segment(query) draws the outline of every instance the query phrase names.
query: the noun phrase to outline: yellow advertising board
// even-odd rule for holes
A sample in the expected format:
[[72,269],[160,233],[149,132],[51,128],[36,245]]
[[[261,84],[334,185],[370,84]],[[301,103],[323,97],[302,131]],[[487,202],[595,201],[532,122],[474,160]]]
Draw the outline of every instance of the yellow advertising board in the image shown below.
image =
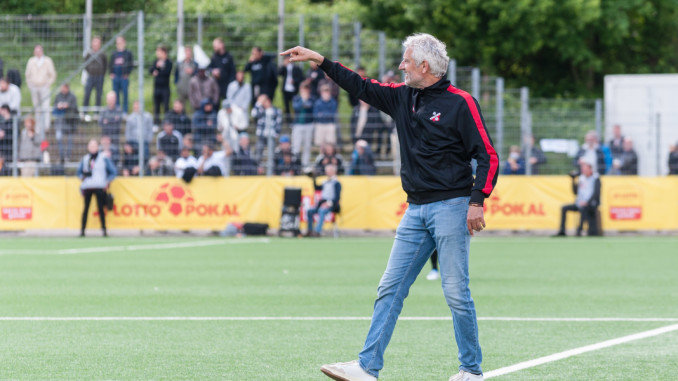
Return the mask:
[[[301,188],[305,202],[312,199],[314,192],[312,181],[306,177],[269,177],[197,178],[189,184],[173,177],[148,177],[144,178],[117,178],[110,187],[115,199],[115,208],[107,213],[107,223],[110,229],[220,229],[230,222],[263,222],[275,228],[279,224],[284,188],[288,186]],[[79,189],[79,180],[72,177],[47,177],[43,178],[0,178],[0,230],[49,229],[79,229],[83,202]],[[575,201],[568,176],[502,176],[492,195],[485,203],[485,213],[488,229],[515,230],[557,230],[560,218],[561,206]],[[601,212],[604,229],[625,230],[678,230],[678,178],[604,177],[602,181]],[[353,229],[395,229],[408,205],[398,177],[346,177],[339,178],[342,184],[341,213],[338,222],[340,228]],[[95,204],[93,201],[89,212],[88,227],[95,228],[99,226]],[[573,226],[578,216],[569,218],[569,225]]]

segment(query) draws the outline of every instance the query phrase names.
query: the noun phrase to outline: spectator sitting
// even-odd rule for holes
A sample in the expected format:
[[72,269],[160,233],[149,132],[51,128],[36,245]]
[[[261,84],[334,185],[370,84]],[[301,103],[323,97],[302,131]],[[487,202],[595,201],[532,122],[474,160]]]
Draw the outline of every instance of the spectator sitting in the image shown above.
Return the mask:
[[194,142],[193,138],[193,134],[189,133],[189,134],[184,135],[182,141],[182,149],[186,148],[189,150],[190,154],[195,156]]
[[[320,236],[326,215],[331,212],[336,213],[340,212],[340,207],[341,185],[337,178],[337,167],[332,164],[325,166],[325,173],[328,178],[321,186],[317,185],[315,175],[313,178],[314,189],[321,191],[320,199],[316,205],[307,211],[307,221],[308,227],[307,236]],[[318,216],[318,223],[315,230],[313,228],[313,220],[316,213]]]
[[613,161],[613,165],[611,173],[619,175],[638,175],[638,158],[636,153],[633,147],[633,141],[628,137],[624,139],[622,145],[622,151]]
[[126,114],[128,111],[128,96],[129,76],[134,67],[133,56],[131,52],[126,49],[126,39],[122,36],[118,36],[116,39],[116,51],[112,53],[110,63],[110,76],[112,80],[112,85],[113,91],[116,95],[116,105],[122,105],[122,109]]
[[220,38],[216,38],[213,42],[213,56],[211,57],[211,61],[208,67],[211,71],[212,76],[217,80],[219,92],[217,99],[214,100],[213,104],[218,105],[220,99],[224,99],[226,96],[227,85],[235,79],[235,63],[233,58],[229,52],[226,49],[224,41]]
[[300,85],[299,94],[295,96],[292,102],[294,110],[294,123],[292,127],[292,151],[295,155],[299,155],[303,148],[303,152],[301,155],[301,161],[304,166],[308,165],[310,161],[310,154],[312,142],[313,128],[313,112],[314,100],[311,96],[310,84],[307,80]]
[[131,144],[136,147],[139,147],[139,140],[140,136],[143,137],[144,158],[148,158],[150,153],[149,148],[150,144],[153,139],[153,119],[150,113],[146,111],[142,113],[140,109],[140,104],[138,100],[133,103],[133,113],[129,115],[126,122],[125,135],[125,142]]
[[181,151],[180,157],[175,161],[174,167],[174,171],[177,178],[183,178],[186,182],[190,182],[198,167],[198,163],[197,159],[193,156],[188,148],[184,147]]
[[60,91],[56,96],[54,102],[54,109],[53,113],[55,117],[55,137],[57,141],[61,164],[66,158],[70,157],[73,140],[73,136],[76,131],[76,126],[79,118],[78,114],[77,101],[75,96],[70,90],[69,84],[65,83],[60,86]]
[[376,169],[372,152],[367,141],[360,139],[355,144],[355,149],[352,154],[352,159],[349,174],[354,175],[376,175]]
[[199,67],[198,74],[191,78],[189,96],[191,104],[194,110],[197,110],[201,108],[201,104],[204,99],[207,99],[214,105],[218,104],[219,98],[219,87],[215,79],[206,75],[205,69]]
[[668,168],[669,166],[669,175],[678,175],[678,143],[676,143],[676,144],[669,147]]
[[259,100],[259,96],[264,94],[267,95],[270,100],[273,100],[275,95],[275,90],[277,86],[277,75],[274,56],[269,54],[265,54],[262,48],[258,46],[252,48],[249,60],[244,69],[245,72],[250,72],[251,76],[251,83],[255,99]]
[[239,132],[246,131],[249,124],[249,120],[247,115],[244,110],[227,99],[222,102],[222,106],[217,115],[218,124],[217,128],[221,133],[224,141],[227,141],[232,148],[237,145]]
[[100,149],[102,153],[112,161],[114,165],[119,165],[120,156],[118,147],[112,145],[110,137],[106,136],[102,136],[100,140]]
[[322,86],[320,90],[321,98],[316,100],[314,104],[313,114],[314,122],[315,122],[314,141],[315,145],[320,146],[327,143],[333,144],[333,145],[337,143],[336,127],[337,101],[331,96],[331,90],[329,86]]
[[535,145],[535,140],[534,136],[529,135],[525,140],[525,144],[527,145],[527,149],[530,153],[531,175],[538,175],[540,171],[540,167],[547,162],[546,157],[541,149],[539,145]]
[[613,135],[608,144],[613,158],[616,159],[621,155],[624,150],[623,147],[624,141],[624,137],[621,132],[621,126],[617,124],[613,126],[612,133]]
[[256,135],[257,139],[255,151],[257,160],[261,160],[263,151],[268,144],[268,138],[275,139],[281,131],[282,125],[282,114],[280,110],[272,105],[271,100],[266,94],[261,94],[252,110],[252,116],[256,122]]
[[13,122],[12,117],[9,106],[5,104],[0,106],[0,157],[3,157],[8,160],[12,158],[13,146]]
[[137,176],[140,172],[138,152],[136,147],[128,143],[123,144],[122,163],[121,162],[122,169],[122,173],[124,177],[133,176]]
[[[588,236],[594,236],[599,235],[596,214],[597,209],[600,203],[601,184],[598,174],[594,172],[592,164],[583,159],[580,165],[580,174],[572,173],[570,175],[572,179],[572,189],[576,196],[576,200],[574,204],[570,204],[562,206],[560,229],[555,236],[566,236],[565,229],[566,215],[567,211],[576,211],[580,212],[580,222],[577,229],[576,235],[580,237],[583,227],[583,223],[587,220],[588,228]],[[578,177],[578,181],[574,180]]]
[[222,176],[226,175],[226,171],[224,159],[223,155],[215,155],[214,152],[213,146],[207,144],[203,145],[202,154],[198,160],[198,164],[197,173],[203,176],[211,176],[215,177]]
[[237,176],[249,176],[258,174],[258,166],[256,161],[251,156],[249,135],[246,133],[241,133],[239,137],[239,141],[237,149],[234,151],[232,168],[233,170],[233,174]]
[[193,58],[193,49],[189,46],[184,46],[184,58],[182,61],[178,61],[175,71],[175,76],[174,81],[178,98],[178,99],[184,105],[189,99],[191,78],[195,75],[198,69],[198,66],[196,62]]
[[180,133],[174,130],[174,127],[170,121],[166,121],[163,125],[163,130],[157,135],[156,142],[156,148],[158,151],[162,150],[172,161],[179,157],[179,154],[181,150],[183,137]]
[[124,114],[116,105],[116,96],[115,92],[111,91],[106,94],[106,102],[107,106],[105,110],[101,112],[98,124],[101,128],[102,136],[108,136],[111,140],[112,145],[117,148],[120,142],[121,128]]
[[37,165],[41,160],[41,142],[39,136],[37,136],[35,119],[31,116],[29,116],[24,119],[24,128],[21,133],[19,144],[19,160],[24,165],[21,169],[21,177],[31,177],[37,175]]
[[213,107],[213,105],[210,100],[206,98],[200,103],[200,107],[194,112],[192,124],[193,126],[193,135],[196,145],[201,146],[207,144],[211,145],[216,142],[217,124],[217,114]]
[[183,136],[192,132],[191,124],[191,120],[186,114],[184,110],[184,104],[179,100],[175,100],[173,103],[173,109],[165,115],[165,122],[170,122],[173,126],[175,131],[179,132]]
[[149,159],[147,171],[148,175],[153,176],[172,176],[174,173],[172,160],[166,155],[164,151],[158,150],[155,156],[154,156]]
[[293,154],[291,149],[290,138],[287,134],[280,137],[280,143],[274,155],[274,171],[275,175],[295,176],[300,174],[301,164],[297,156]]
[[232,105],[237,105],[248,114],[251,106],[252,98],[252,86],[248,83],[244,82],[244,71],[237,71],[235,78],[228,86],[226,99],[230,101]]
[[343,157],[336,152],[336,148],[333,144],[327,143],[321,147],[321,152],[316,159],[314,165],[316,173],[325,173],[325,167],[330,164],[336,166],[337,174],[343,174]]
[[9,82],[7,78],[0,78],[0,105],[7,105],[12,115],[20,115],[21,96],[21,92],[19,88],[15,85]]
[[510,147],[509,156],[503,169],[502,174],[509,175],[525,175],[525,161],[522,155],[521,151],[519,147],[515,145]]
[[154,77],[153,82],[154,123],[159,124],[160,122],[160,108],[163,107],[163,112],[165,113],[169,112],[170,89],[170,78],[172,67],[172,61],[168,59],[168,48],[163,45],[159,45],[156,49],[156,59],[149,69],[149,73]]
[[96,36],[91,39],[91,47],[86,54],[84,58],[85,62],[91,60],[85,67],[87,74],[87,78],[84,91],[83,106],[88,107],[92,90],[95,90],[95,106],[101,106],[104,79],[108,63],[107,57],[101,49],[102,42],[100,37]]
[[605,155],[599,144],[598,134],[594,131],[588,131],[585,137],[585,142],[577,154],[574,160],[574,165],[577,169],[582,159],[589,163],[592,163],[593,171],[601,175],[606,174],[606,164]]

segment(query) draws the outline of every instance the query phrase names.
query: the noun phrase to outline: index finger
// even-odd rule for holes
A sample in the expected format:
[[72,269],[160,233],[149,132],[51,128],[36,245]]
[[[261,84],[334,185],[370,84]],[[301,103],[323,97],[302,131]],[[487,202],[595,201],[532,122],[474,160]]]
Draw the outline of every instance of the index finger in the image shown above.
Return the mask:
[[296,48],[297,50],[297,47],[294,47],[280,53],[278,54],[282,56],[291,54]]

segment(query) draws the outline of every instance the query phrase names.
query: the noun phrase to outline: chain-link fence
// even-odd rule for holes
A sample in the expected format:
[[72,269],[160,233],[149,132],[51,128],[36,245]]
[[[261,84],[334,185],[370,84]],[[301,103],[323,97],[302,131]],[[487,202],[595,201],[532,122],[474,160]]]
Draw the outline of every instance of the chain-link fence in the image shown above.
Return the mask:
[[[278,51],[279,19],[276,15],[217,14],[203,15],[185,15],[179,21],[176,15],[129,14],[93,15],[91,20],[81,15],[39,16],[1,16],[3,27],[0,31],[0,57],[4,64],[4,78],[18,85],[20,99],[15,120],[8,118],[0,135],[4,165],[0,172],[48,175],[74,174],[90,140],[102,141],[121,173],[133,175],[174,173],[174,163],[164,159],[163,154],[175,162],[184,146],[191,148],[190,154],[196,158],[202,155],[202,143],[211,143],[218,157],[225,157],[220,168],[221,174],[257,174],[298,173],[322,153],[320,146],[312,143],[308,153],[305,144],[296,144],[289,117],[284,117],[274,140],[257,135],[257,119],[250,116],[250,106],[244,109],[245,124],[234,133],[223,132],[222,120],[217,116],[222,105],[213,101],[213,111],[205,115],[194,115],[195,108],[187,100],[184,113],[171,117],[173,131],[163,131],[168,110],[164,109],[157,116],[134,112],[134,101],[140,101],[141,110],[151,110],[155,103],[164,101],[153,86],[156,78],[152,75],[157,46],[167,46],[169,59],[175,67],[169,79],[169,109],[177,98],[176,65],[181,45],[191,46],[209,61],[214,39],[222,37],[237,69],[242,69],[249,60],[255,45],[272,55]],[[487,75],[476,68],[458,66],[453,62],[448,76],[457,87],[467,91],[479,100],[486,123],[504,166],[512,146],[518,155],[529,155],[529,135],[536,138],[535,145],[544,148],[545,163],[526,164],[520,173],[533,174],[565,173],[571,169],[571,152],[562,152],[562,144],[579,145],[587,129],[600,129],[602,111],[595,101],[558,99],[530,99],[525,90],[504,88],[503,79]],[[332,15],[286,15],[282,26],[284,46],[304,45],[354,68],[362,65],[367,76],[392,81],[399,80],[398,66],[402,55],[401,43],[381,32],[365,29],[359,23]],[[342,92],[334,93],[338,103],[336,144],[346,173],[398,173],[390,118],[373,110],[363,111]],[[27,63],[38,43],[54,64],[55,75],[47,89],[37,94],[26,75]],[[355,142],[359,138],[366,140],[375,166],[366,171],[351,169]],[[92,70],[98,60],[95,54],[85,55],[90,49],[87,42],[98,36],[102,46],[100,52],[107,60],[102,77]],[[285,163],[291,158],[273,153],[282,135],[290,135],[298,164]],[[252,155],[247,161],[237,156],[240,142],[238,132],[249,132]],[[279,79],[272,105],[283,109],[284,76]],[[129,57],[116,56],[116,37],[124,37]],[[36,138],[24,139],[25,122],[34,119]],[[32,155],[28,163],[25,153],[35,141],[39,142],[39,155]],[[114,90],[116,106],[106,106],[106,94]],[[177,147],[169,146],[163,150],[159,138],[162,142],[178,140]],[[304,78],[311,73],[307,64],[301,67]],[[120,64],[129,66],[124,73],[120,72]],[[69,89],[61,89],[61,83],[68,83]],[[0,97],[9,93],[0,87]]]

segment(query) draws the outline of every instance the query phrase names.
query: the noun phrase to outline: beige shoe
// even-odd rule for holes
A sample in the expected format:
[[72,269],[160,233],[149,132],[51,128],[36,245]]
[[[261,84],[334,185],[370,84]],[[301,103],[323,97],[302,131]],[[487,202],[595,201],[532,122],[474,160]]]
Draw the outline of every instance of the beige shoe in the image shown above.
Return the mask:
[[467,372],[462,370],[458,374],[454,375],[449,378],[449,381],[483,381],[484,379],[483,375],[478,375]]
[[377,378],[369,374],[359,365],[358,360],[347,362],[322,365],[321,370],[324,374],[333,379],[339,381],[376,381]]

